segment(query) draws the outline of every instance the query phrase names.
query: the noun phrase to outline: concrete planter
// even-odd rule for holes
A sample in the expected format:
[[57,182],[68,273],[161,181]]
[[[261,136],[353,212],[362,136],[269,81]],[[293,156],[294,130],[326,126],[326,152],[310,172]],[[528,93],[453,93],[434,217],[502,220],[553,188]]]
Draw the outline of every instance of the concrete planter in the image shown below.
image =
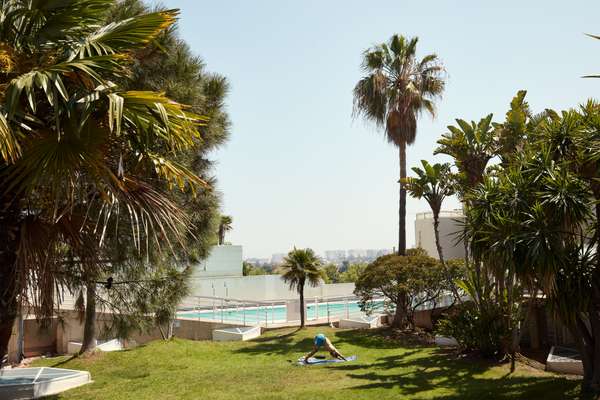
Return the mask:
[[261,336],[261,328],[258,326],[254,327],[241,327],[229,328],[213,330],[212,337],[214,341],[244,341],[252,339]]
[[435,344],[441,347],[456,347],[459,345],[455,338],[446,336],[436,335],[435,338]]
[[560,346],[553,346],[548,355],[546,362],[546,370],[566,374],[579,375],[583,375],[583,367],[580,355],[576,350]]
[[81,371],[57,368],[41,367],[36,368],[19,368],[0,371],[0,399],[7,400],[13,400],[36,399],[57,394],[70,389],[84,385],[91,382],[91,375],[86,371]]
[[[123,350],[124,346],[122,342],[118,339],[114,339],[106,341],[97,341],[96,349],[107,352]],[[82,346],[82,342],[78,341],[70,341],[68,343],[67,350],[68,354],[75,354],[79,352]]]
[[360,329],[371,329],[376,328],[381,326],[381,318],[378,314],[377,316],[370,316],[358,317],[346,319],[339,319],[339,328]]

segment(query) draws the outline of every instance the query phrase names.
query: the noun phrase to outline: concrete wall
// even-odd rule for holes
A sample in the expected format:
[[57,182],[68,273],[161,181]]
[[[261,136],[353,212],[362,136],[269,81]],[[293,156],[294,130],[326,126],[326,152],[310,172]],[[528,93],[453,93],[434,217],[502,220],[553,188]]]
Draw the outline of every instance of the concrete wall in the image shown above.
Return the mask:
[[[26,357],[38,356],[45,354],[67,354],[68,342],[73,341],[82,342],[84,326],[79,320],[78,313],[73,311],[62,311],[60,317],[60,322],[55,317],[47,328],[40,327],[35,319],[27,318],[24,322],[24,348]],[[226,323],[210,322],[187,319],[181,319],[176,322],[174,333],[176,337],[193,340],[211,340],[213,329],[227,328],[240,325]],[[162,338],[160,332],[157,328],[149,332],[144,333],[134,332],[127,340],[123,341],[126,347],[131,347]],[[13,335],[9,343],[9,363],[16,363],[18,355],[18,323],[14,324]],[[97,317],[97,336],[101,339],[109,339],[102,336],[104,327],[109,324],[111,319],[111,314],[98,312]]]
[[[447,212],[442,212],[440,218],[439,230],[440,234],[440,242],[446,259],[463,258],[465,253],[462,241],[458,241],[457,232],[462,231],[461,220],[463,214],[459,211],[451,211]],[[433,216],[431,212],[417,214],[415,221],[415,238],[416,246],[425,249],[430,257],[438,258],[438,254],[435,240],[435,236],[433,226]]]
[[[190,296],[204,296],[259,301],[294,299],[298,297],[297,292],[289,290],[288,285],[282,280],[280,275],[259,275],[257,276],[221,277],[193,277],[191,283],[191,289]],[[326,284],[323,283],[316,287],[305,287],[305,298],[318,297],[351,296],[354,290],[354,283]],[[189,298],[186,302],[190,302]]]

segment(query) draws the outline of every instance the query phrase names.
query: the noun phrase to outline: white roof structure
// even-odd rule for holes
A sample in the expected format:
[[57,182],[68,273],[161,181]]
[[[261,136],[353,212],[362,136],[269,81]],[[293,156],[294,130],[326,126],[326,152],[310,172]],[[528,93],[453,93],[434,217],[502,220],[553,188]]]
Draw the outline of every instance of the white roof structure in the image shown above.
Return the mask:
[[0,370],[0,399],[5,400],[15,400],[36,399],[45,396],[53,395],[91,382],[91,376],[89,372],[57,368],[43,367],[35,368],[19,368],[4,370]]

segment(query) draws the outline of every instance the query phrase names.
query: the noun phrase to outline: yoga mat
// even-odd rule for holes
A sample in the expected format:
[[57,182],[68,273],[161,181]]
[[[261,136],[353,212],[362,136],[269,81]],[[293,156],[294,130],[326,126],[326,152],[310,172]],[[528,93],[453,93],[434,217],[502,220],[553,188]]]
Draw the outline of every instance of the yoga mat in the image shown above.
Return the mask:
[[[323,364],[336,363],[345,362],[344,360],[338,359],[321,359],[312,357],[306,362],[304,361],[304,357],[302,357],[298,359],[298,364],[301,365],[318,365]],[[347,357],[347,361],[353,361],[357,359],[357,356],[352,355],[354,356]]]

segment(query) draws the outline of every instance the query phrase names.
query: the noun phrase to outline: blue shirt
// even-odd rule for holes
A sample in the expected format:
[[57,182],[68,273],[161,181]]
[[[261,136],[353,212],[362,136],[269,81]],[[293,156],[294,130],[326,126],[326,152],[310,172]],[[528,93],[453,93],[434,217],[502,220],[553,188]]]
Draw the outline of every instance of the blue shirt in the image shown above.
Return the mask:
[[324,334],[319,334],[315,336],[314,341],[315,346],[320,347],[324,345],[326,341],[326,338]]

